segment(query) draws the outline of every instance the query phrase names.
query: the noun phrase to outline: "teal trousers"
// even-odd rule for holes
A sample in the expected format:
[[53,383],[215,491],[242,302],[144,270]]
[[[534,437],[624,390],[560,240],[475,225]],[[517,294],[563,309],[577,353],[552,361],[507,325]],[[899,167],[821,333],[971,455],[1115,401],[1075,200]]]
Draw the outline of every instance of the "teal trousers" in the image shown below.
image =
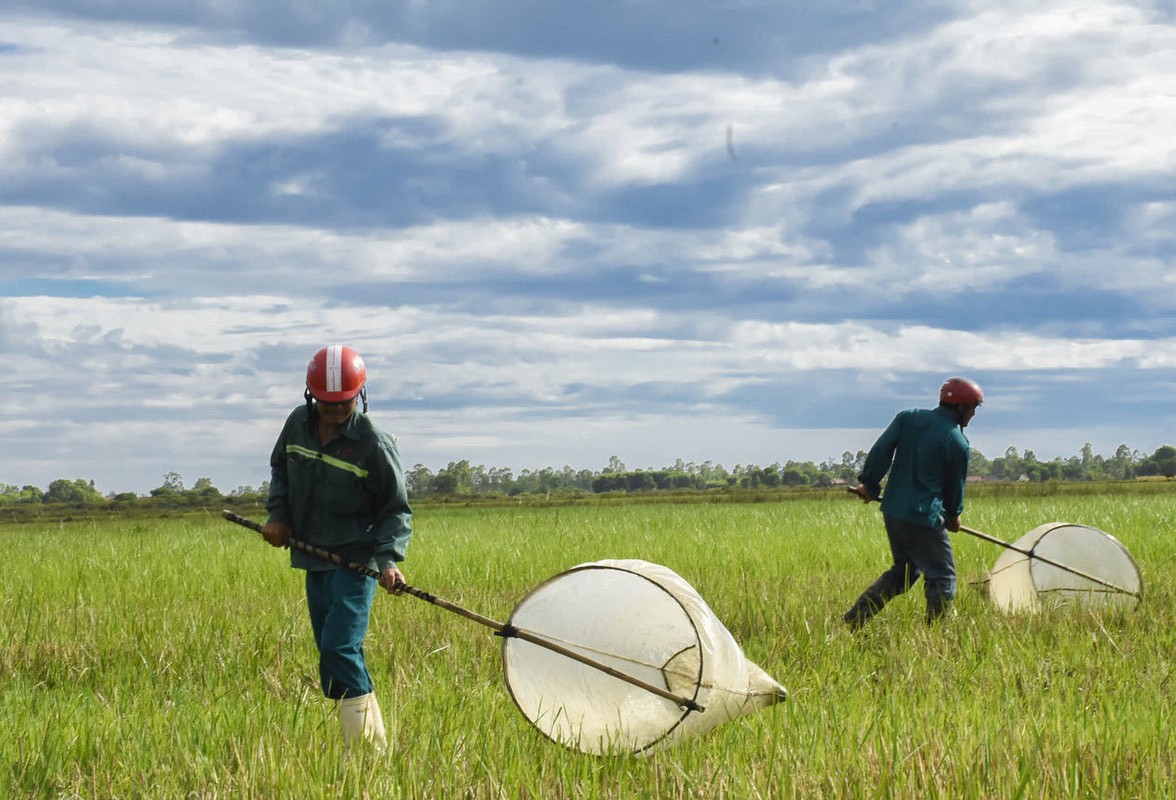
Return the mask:
[[319,672],[323,695],[333,699],[359,696],[372,692],[372,682],[365,663],[364,642],[368,627],[371,607],[377,586],[376,580],[347,569],[308,570],[306,574],[306,595],[315,642],[319,652]]

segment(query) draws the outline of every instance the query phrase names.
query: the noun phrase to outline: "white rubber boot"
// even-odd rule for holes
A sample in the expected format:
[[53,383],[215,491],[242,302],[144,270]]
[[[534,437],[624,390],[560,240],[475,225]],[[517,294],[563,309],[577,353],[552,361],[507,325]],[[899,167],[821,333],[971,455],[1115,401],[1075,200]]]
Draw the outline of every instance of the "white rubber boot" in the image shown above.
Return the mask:
[[364,741],[369,742],[382,752],[386,746],[386,733],[380,709],[374,692],[363,695],[341,699],[339,703],[339,719],[344,745],[349,748],[359,742]]

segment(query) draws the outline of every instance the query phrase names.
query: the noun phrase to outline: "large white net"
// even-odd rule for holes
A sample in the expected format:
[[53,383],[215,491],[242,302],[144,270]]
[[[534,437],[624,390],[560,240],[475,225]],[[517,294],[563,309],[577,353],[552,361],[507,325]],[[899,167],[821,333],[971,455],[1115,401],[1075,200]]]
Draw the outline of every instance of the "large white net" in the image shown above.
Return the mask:
[[695,589],[675,572],[663,566],[639,560],[604,560],[577,566],[542,583],[521,600],[511,615],[510,624],[627,676],[659,688],[679,699],[669,699],[590,665],[513,636],[503,639],[504,671],[509,692],[522,713],[544,734],[556,742],[590,753],[647,752],[785,699],[787,691],[761,668],[752,663]]
[[1064,604],[1076,604],[1085,608],[1102,607],[1131,608],[1138,603],[1142,593],[1142,580],[1137,566],[1124,546],[1110,534],[1090,526],[1059,522],[1040,525],[1019,539],[997,559],[988,576],[989,598],[1001,609],[1008,612],[1046,608]]

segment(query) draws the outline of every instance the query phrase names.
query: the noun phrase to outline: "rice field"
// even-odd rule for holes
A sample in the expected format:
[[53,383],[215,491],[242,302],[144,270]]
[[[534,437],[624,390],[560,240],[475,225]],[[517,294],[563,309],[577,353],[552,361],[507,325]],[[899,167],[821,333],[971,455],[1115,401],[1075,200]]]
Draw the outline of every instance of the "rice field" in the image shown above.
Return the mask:
[[1172,674],[1176,657],[1176,550],[1172,543],[1176,492],[981,497],[970,501],[965,524],[1009,542],[1046,521],[1090,524],[1113,534],[1128,548],[1143,572],[1144,600],[1134,611],[1096,613],[1066,609],[1012,617],[999,614],[967,581],[980,578],[1002,551],[963,533],[953,535],[961,584],[954,615],[935,628],[924,625],[921,587],[894,601],[866,629],[851,637],[838,616],[886,565],[887,551],[877,507],[828,497],[765,503],[623,503],[549,507],[419,508],[405,575],[418,587],[500,621],[535,584],[571,566],[603,558],[640,558],[669,566],[693,584],[751,658],[789,689],[788,701],[648,756],[590,756],[556,745],[534,730],[512,703],[501,676],[500,641],[488,629],[409,596],[377,596],[366,649],[392,743],[388,753],[342,752],[332,705],[318,693],[316,662],[299,573],[288,568],[286,556],[213,512],[177,518],[0,525],[0,546],[10,554],[0,597],[0,798],[908,798],[1150,798],[1170,796],[1176,783]]

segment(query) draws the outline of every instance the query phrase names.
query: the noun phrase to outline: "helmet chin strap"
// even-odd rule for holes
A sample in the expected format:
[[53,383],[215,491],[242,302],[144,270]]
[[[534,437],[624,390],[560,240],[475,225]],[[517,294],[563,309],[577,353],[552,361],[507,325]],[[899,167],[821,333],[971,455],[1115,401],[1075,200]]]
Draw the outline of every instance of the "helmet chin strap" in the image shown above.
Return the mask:
[[[304,398],[306,405],[309,419],[313,420],[317,413],[314,400],[309,388],[304,388]],[[366,385],[360,388],[359,396],[362,402],[362,410],[365,415],[368,411],[368,402]]]

